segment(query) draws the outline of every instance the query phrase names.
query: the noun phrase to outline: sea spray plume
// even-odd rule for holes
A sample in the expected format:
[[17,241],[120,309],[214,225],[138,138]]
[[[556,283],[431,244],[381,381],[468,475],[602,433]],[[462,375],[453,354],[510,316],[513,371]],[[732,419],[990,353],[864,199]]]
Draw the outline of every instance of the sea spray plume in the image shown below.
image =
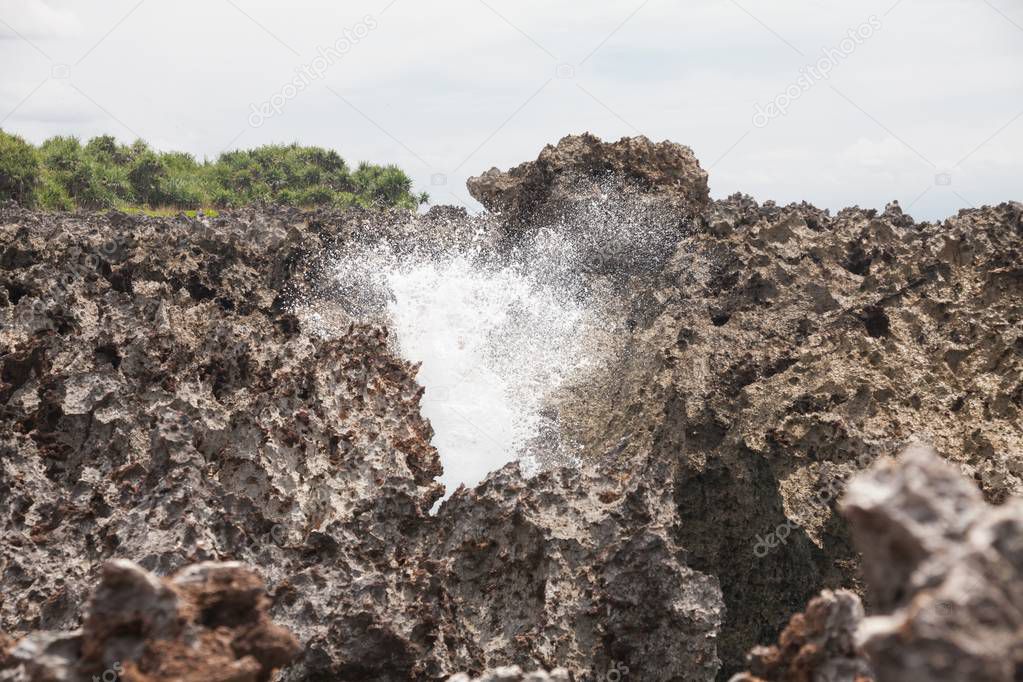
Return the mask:
[[445,464],[444,482],[450,492],[461,483],[473,484],[506,462],[519,457],[527,471],[576,462],[579,445],[562,436],[559,396],[575,385],[591,391],[606,384],[596,378],[614,365],[635,322],[626,293],[657,273],[686,229],[686,217],[672,207],[650,202],[632,179],[606,173],[594,178],[577,177],[573,182],[586,189],[584,200],[563,211],[555,222],[513,231],[492,217],[452,213],[422,218],[422,231],[411,228],[398,236],[385,231],[376,239],[351,241],[332,254],[330,300],[305,307],[305,316],[328,334],[330,325],[342,330],[350,319],[386,325],[394,334],[395,345],[408,360],[422,363],[418,380],[424,385],[423,412],[431,421]]

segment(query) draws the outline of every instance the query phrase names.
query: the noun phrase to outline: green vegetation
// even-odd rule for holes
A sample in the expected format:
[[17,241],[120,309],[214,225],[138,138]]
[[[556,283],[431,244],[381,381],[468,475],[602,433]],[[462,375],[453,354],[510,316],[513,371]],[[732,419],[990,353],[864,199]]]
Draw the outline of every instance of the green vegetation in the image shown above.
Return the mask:
[[270,145],[251,150],[226,152],[215,161],[200,162],[187,153],[154,151],[142,140],[124,146],[111,136],[95,137],[84,145],[75,137],[54,137],[35,147],[21,138],[0,131],[0,201],[12,199],[25,206],[52,210],[97,209],[117,208],[156,215],[264,204],[280,204],[304,207],[414,208],[428,200],[427,194],[413,194],[411,179],[397,167],[362,163],[353,171],[334,150],[292,145]]
[[0,198],[10,198],[23,203],[31,201],[40,180],[41,170],[39,160],[33,147],[19,137],[7,135],[0,130]]

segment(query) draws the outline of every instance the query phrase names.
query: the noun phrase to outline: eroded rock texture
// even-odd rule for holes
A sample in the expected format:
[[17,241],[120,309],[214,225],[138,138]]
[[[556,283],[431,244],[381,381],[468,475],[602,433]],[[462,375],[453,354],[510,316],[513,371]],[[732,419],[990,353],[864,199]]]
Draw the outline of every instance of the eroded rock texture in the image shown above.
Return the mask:
[[685,680],[713,679],[719,667],[715,643],[724,610],[717,579],[687,567],[684,549],[675,544],[670,530],[678,522],[671,499],[675,472],[670,462],[645,461],[630,468],[562,469],[525,480],[516,464],[506,466],[472,491],[461,489],[441,509],[439,530],[442,541],[433,549],[466,640],[479,643],[480,652],[468,660],[484,660],[489,667],[509,661],[525,665],[536,661],[548,667],[563,666],[579,674],[590,670],[603,671],[622,663],[642,679]]
[[506,172],[494,168],[467,181],[469,192],[489,210],[499,213],[509,227],[576,221],[581,205],[606,200],[608,191],[616,191],[619,203],[623,194],[639,198],[632,211],[640,211],[644,205],[656,203],[664,206],[674,206],[685,214],[696,215],[706,206],[709,198],[708,177],[690,148],[669,142],[654,143],[644,137],[629,138],[607,143],[590,134],[564,137],[558,144],[545,146],[536,161],[527,162]]
[[[1004,503],[1023,489],[1023,206],[1015,203],[965,212],[940,224],[917,224],[893,204],[883,213],[850,208],[834,216],[805,204],[782,207],[740,196],[709,202],[706,176],[688,149],[638,138],[609,144],[586,136],[568,139],[510,173],[489,172],[469,185],[500,216],[476,219],[442,208],[425,215],[244,210],[211,220],[34,214],[11,208],[0,211],[0,628],[9,637],[83,626],[83,605],[109,559],[130,559],[160,576],[209,559],[246,561],[267,578],[273,620],[296,634],[303,648],[283,680],[433,680],[510,665],[596,677],[620,664],[642,680],[712,680],[739,671],[752,644],[774,640],[792,614],[824,587],[860,589],[858,560],[845,524],[833,511],[846,477],[915,436],[927,437],[995,503]],[[392,236],[411,249],[482,228],[496,249],[513,249],[530,231],[622,226],[663,228],[641,257],[596,238],[585,278],[622,313],[619,362],[560,395],[550,410],[583,459],[581,466],[556,468],[530,480],[511,464],[473,490],[460,490],[431,517],[440,466],[429,423],[420,416],[416,367],[395,355],[385,328],[335,322],[329,335],[292,311],[292,301],[353,295],[329,286],[329,257],[353,241]]]
[[737,675],[729,682],[874,682],[873,672],[856,644],[856,631],[862,621],[864,611],[859,596],[844,590],[834,591],[826,590],[811,600],[805,612],[794,615],[780,637],[777,645],[755,647],[749,655],[750,672]]
[[[345,629],[325,612],[342,603],[338,596],[311,586],[321,580],[340,591],[388,570],[406,550],[408,532],[440,494],[438,457],[429,443],[431,429],[418,413],[419,388],[411,367],[388,351],[385,330],[355,327],[330,340],[306,337],[279,299],[299,260],[339,233],[305,218],[240,217],[208,227],[189,220],[53,217],[6,213],[1,227],[6,295],[2,392],[5,403],[2,456],[4,586],[0,617],[7,633],[74,627],[85,597],[107,558],[129,558],[162,575],[189,564],[210,559],[242,559],[261,568],[275,591],[277,616],[305,610],[301,624],[289,623],[308,646],[330,627]],[[366,549],[334,561],[332,553],[353,543]],[[374,617],[353,608],[348,623]],[[358,639],[346,637],[334,646],[359,646]]]
[[974,485],[924,447],[909,449],[898,461],[879,466],[852,482],[843,505],[858,547],[863,553],[865,578],[874,613],[859,626],[858,636],[880,682],[922,679],[938,682],[1015,682],[1023,677],[1023,500],[1015,499],[1000,507],[988,507]]
[[208,562],[187,567],[170,578],[162,580],[128,560],[113,560],[103,565],[99,585],[86,606],[81,629],[67,633],[47,632],[34,633],[0,654],[0,680],[12,682],[81,682],[95,678],[128,682],[267,682],[275,671],[292,661],[302,651],[299,642],[286,630],[270,622],[263,579],[241,564]]
[[1023,671],[1023,501],[1016,499],[999,508],[986,504],[976,486],[925,446],[912,446],[896,459],[885,459],[851,481],[842,505],[858,549],[862,552],[864,573],[873,610],[866,619],[856,594],[826,591],[810,602],[805,614],[794,615],[776,646],[754,648],[749,657],[751,672],[734,677],[732,682],[903,682],[909,680],[936,682],[1016,682]]
[[774,640],[788,618],[823,588],[859,588],[857,557],[835,505],[847,477],[915,437],[933,442],[939,453],[973,477],[988,501],[1000,503],[1023,492],[1023,205],[1014,203],[962,213],[942,224],[916,224],[893,205],[884,213],[849,208],[834,217],[807,205],[759,206],[746,196],[711,203],[695,233],[682,236],[658,283],[644,293],[625,362],[608,379],[609,392],[565,399],[560,417],[593,459],[628,460],[636,455],[675,461],[676,543],[687,550],[691,567],[720,579],[727,613],[718,648],[727,673],[734,672],[753,643]]
[[109,558],[128,558],[163,576],[204,560],[239,560],[260,568],[271,588],[273,618],[299,636],[304,650],[284,679],[426,680],[515,662],[530,670],[567,665],[580,674],[642,656],[678,676],[711,678],[719,665],[714,645],[723,607],[715,578],[690,569],[669,534],[661,477],[592,487],[593,473],[554,473],[541,490],[512,467],[490,488],[462,494],[434,519],[427,512],[441,493],[431,427],[419,416],[415,367],[393,356],[385,330],[355,325],[327,337],[304,330],[285,300],[292,288],[317,280],[317,257],[341,241],[358,238],[364,214],[241,213],[212,221],[91,216],[44,216],[9,209],[2,217],[4,276],[2,489],[2,630],[16,637],[33,630],[71,630],[81,623],[82,606]]

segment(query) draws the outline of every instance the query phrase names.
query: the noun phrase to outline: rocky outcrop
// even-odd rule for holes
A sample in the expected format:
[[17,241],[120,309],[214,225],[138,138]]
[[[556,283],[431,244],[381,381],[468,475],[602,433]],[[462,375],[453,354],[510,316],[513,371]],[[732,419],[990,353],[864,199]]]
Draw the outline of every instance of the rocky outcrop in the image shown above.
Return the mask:
[[[2,380],[5,425],[0,436],[0,474],[3,571],[2,629],[11,634],[76,627],[86,595],[108,559],[125,557],[162,576],[204,560],[242,560],[261,569],[274,593],[273,614],[303,639],[306,659],[328,666],[372,653],[373,666],[405,666],[418,655],[380,657],[378,627],[415,641],[417,597],[388,604],[350,586],[382,590],[387,580],[414,580],[395,569],[406,556],[408,537],[441,493],[438,456],[429,442],[432,431],[417,409],[422,388],[414,382],[414,367],[391,354],[385,330],[353,326],[328,339],[303,333],[286,300],[289,282],[301,282],[318,251],[359,228],[360,213],[330,224],[300,213],[242,214],[210,223],[185,219],[156,220],[123,216],[45,216],[15,211],[4,214],[1,229],[6,297]],[[321,660],[319,642],[338,632]],[[398,622],[404,611],[411,612],[406,632]]]
[[[360,212],[242,211],[202,219],[35,214],[10,207],[0,212],[0,630],[13,637],[83,627],[86,599],[110,560],[129,559],[161,577],[205,561],[242,561],[268,581],[270,616],[301,641],[301,656],[280,674],[284,680],[434,680],[511,665],[595,677],[627,668],[633,680],[712,680],[739,671],[752,644],[775,640],[790,615],[823,588],[862,590],[857,551],[834,507],[847,477],[920,435],[973,480],[987,501],[1003,505],[1023,491],[1023,206],[1015,203],[964,212],[940,224],[916,223],[893,204],[883,213],[852,208],[833,215],[805,204],[782,207],[741,196],[710,202],[704,173],[686,148],[639,139],[606,144],[585,135],[546,149],[536,163],[473,180],[473,192],[502,217],[474,218],[443,209],[421,216]],[[303,303],[349,298],[331,279],[331,265],[352,243],[389,237],[412,252],[483,230],[496,251],[513,250],[527,233],[598,230],[580,277],[621,311],[620,360],[559,396],[550,409],[581,461],[528,478],[513,464],[428,513],[441,494],[431,425],[420,415],[416,366],[396,356],[385,328],[354,323],[338,305],[299,314]],[[639,256],[603,235],[653,227],[657,236]],[[841,653],[824,632],[791,631],[790,640]]]
[[479,176],[470,178],[467,184],[470,194],[491,211],[496,212],[508,226],[546,225],[577,221],[579,212],[592,203],[605,203],[609,192],[617,193],[616,201],[620,203],[624,194],[638,199],[631,212],[641,211],[645,205],[656,204],[661,207],[661,218],[671,206],[680,216],[700,214],[709,200],[708,177],[690,148],[667,141],[655,144],[645,137],[625,138],[609,144],[588,133],[565,137],[556,144],[545,147],[537,159],[504,172],[494,168]]
[[738,196],[711,203],[694,233],[683,236],[655,285],[635,298],[637,328],[628,340],[629,354],[605,381],[611,390],[562,404],[559,420],[586,449],[587,459],[650,457],[676,461],[677,544],[687,550],[692,568],[719,577],[727,614],[718,646],[726,674],[735,673],[752,644],[774,640],[788,619],[822,589],[861,588],[858,557],[835,505],[849,476],[916,437],[934,443],[938,452],[974,479],[989,502],[1002,503],[1023,491],[1023,205],[1015,203],[964,212],[940,224],[916,223],[893,204],[883,213],[850,208],[834,216],[805,204],[782,207]]
[[577,675],[594,674],[622,667],[639,679],[712,680],[720,666],[715,644],[724,611],[717,579],[687,567],[684,549],[674,544],[671,530],[678,522],[671,499],[675,474],[671,462],[646,461],[627,468],[561,469],[526,480],[515,463],[504,467],[473,490],[461,489],[441,508],[434,560],[443,567],[442,580],[459,618],[455,624],[475,651],[466,661],[483,660],[489,668],[506,662],[566,667]]
[[[4,427],[0,441],[2,630],[17,637],[34,631],[78,628],[85,600],[109,559],[132,559],[154,573],[167,576],[195,562],[232,559],[257,567],[269,583],[272,616],[302,640],[302,656],[284,672],[284,679],[429,680],[516,662],[526,669],[568,667],[577,675],[595,674],[611,665],[659,665],[680,675],[711,679],[719,666],[715,645],[723,605],[715,578],[691,569],[671,537],[670,467],[655,461],[611,484],[594,474],[567,471],[531,481],[514,468],[501,472],[489,487],[458,494],[433,518],[428,511],[441,494],[438,457],[418,408],[423,389],[415,383],[415,367],[393,355],[385,329],[335,322],[326,332],[292,314],[291,301],[320,294],[319,258],[345,242],[364,238],[366,214],[239,213],[213,220],[47,215],[10,210],[0,216],[0,247],[4,264],[2,386]],[[417,219],[432,235],[451,231],[449,215]],[[407,216],[381,216],[381,229],[408,230]]]
[[163,580],[127,560],[115,560],[103,565],[99,584],[86,607],[82,628],[73,632],[36,632],[4,652],[0,664],[0,679],[9,682],[83,682],[90,679],[119,680],[131,682],[267,682],[275,671],[292,661],[302,651],[297,640],[286,630],[272,623],[267,613],[268,604],[262,579],[241,564],[209,562],[190,566]]

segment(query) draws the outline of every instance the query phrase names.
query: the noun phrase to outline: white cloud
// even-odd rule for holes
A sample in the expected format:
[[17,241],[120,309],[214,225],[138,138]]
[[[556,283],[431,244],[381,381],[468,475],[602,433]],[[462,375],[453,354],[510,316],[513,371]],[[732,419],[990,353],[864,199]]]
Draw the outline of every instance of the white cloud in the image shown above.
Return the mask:
[[8,0],[0,6],[0,40],[43,39],[67,37],[74,35],[80,31],[80,24],[74,12],[69,8],[61,8],[42,0]]

